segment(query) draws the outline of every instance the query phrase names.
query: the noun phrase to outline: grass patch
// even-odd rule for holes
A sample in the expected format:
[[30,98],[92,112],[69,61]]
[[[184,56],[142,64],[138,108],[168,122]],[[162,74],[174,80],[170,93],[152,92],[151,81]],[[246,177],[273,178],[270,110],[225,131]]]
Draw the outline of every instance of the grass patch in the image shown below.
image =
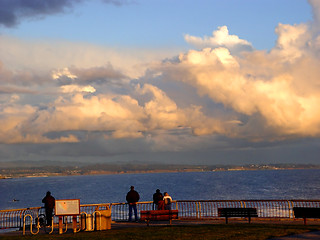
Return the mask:
[[76,233],[77,234],[69,233],[60,235],[56,233],[51,235],[46,234],[30,235],[30,231],[28,235],[10,236],[0,236],[1,240],[28,239],[37,240],[48,239],[52,240],[59,239],[83,239],[99,240],[103,239],[114,240],[143,240],[148,239],[153,240],[157,239],[184,240],[190,240],[201,239],[206,240],[210,239],[214,240],[218,239],[229,240],[239,239],[254,240],[264,240],[269,238],[301,233],[320,229],[319,225],[315,226],[309,225],[306,226],[302,225],[256,224],[223,224],[213,225],[205,224],[207,225],[162,226],[140,227],[127,228],[107,230],[107,231],[84,232]]

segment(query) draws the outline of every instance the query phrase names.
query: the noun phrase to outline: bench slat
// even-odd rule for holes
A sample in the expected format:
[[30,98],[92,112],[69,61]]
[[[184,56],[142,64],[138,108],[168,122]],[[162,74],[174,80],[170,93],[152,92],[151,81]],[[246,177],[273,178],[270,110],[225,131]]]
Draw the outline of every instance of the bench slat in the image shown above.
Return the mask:
[[218,215],[221,217],[225,217],[226,215],[229,217],[247,217],[249,216],[254,217],[258,217],[256,208],[219,208],[218,211]]

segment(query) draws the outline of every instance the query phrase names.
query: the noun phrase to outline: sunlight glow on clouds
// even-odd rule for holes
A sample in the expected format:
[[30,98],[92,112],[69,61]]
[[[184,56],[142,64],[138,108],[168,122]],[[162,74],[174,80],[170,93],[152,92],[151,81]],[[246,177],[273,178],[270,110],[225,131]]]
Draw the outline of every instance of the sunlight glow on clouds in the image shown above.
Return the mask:
[[[276,32],[279,36],[277,46],[268,53],[247,52],[243,57],[231,56],[227,49],[219,48],[212,49],[206,48],[200,51],[191,50],[187,53],[179,56],[180,64],[165,65],[163,71],[167,71],[166,68],[170,68],[170,73],[181,72],[180,76],[174,76],[175,80],[185,82],[193,86],[202,96],[207,95],[215,102],[222,103],[226,108],[230,108],[239,113],[254,117],[257,113],[266,121],[257,124],[265,124],[276,131],[272,138],[281,138],[292,135],[311,136],[320,136],[320,120],[318,107],[320,103],[320,92],[319,85],[310,92],[300,92],[300,83],[307,85],[319,76],[319,72],[307,79],[301,75],[297,75],[290,70],[297,68],[306,73],[314,72],[313,66],[319,64],[319,59],[309,55],[313,49],[313,43],[307,26],[302,24],[294,26],[279,24]],[[307,61],[313,62],[309,68],[306,64],[302,70],[300,62]],[[268,67],[268,73],[261,74],[259,70]],[[259,54],[260,59],[256,58]]]
[[[310,137],[320,138],[320,68],[320,37],[317,31],[320,5],[317,1],[310,1],[314,7],[315,22],[292,25],[279,23],[275,30],[278,37],[276,44],[270,51],[255,50],[251,43],[234,35],[229,33],[227,26],[221,26],[209,36],[199,37],[186,34],[185,41],[197,48],[178,53],[167,51],[149,51],[145,49],[117,49],[93,46],[88,44],[57,41],[53,43],[24,41],[0,35],[0,142],[5,144],[28,143],[71,143],[88,142],[94,138],[105,141],[127,139],[135,139],[138,146],[147,146],[149,151],[184,151],[194,147],[209,146],[206,136],[222,136],[229,139],[244,139],[249,142],[272,141]],[[14,26],[20,18],[29,16],[16,16],[1,23],[7,26]],[[63,1],[64,4],[57,6],[58,13],[70,5]],[[166,90],[171,85],[176,87],[173,94]],[[192,95],[185,92],[179,86],[187,86]],[[120,1],[106,1],[114,4],[126,2]]]
[[82,92],[94,93],[97,90],[94,87],[90,86],[85,86],[69,85],[64,85],[66,86],[61,86],[62,92],[65,93]]
[[[195,135],[212,134],[223,134],[234,137],[245,137],[244,129],[248,129],[248,136],[250,139],[251,125],[256,127],[263,124],[274,131],[271,139],[283,138],[290,135],[316,136],[320,134],[318,107],[320,103],[319,85],[310,92],[306,89],[303,93],[299,87],[302,81],[307,87],[309,82],[317,81],[318,71],[312,68],[319,63],[319,59],[309,55],[315,47],[307,25],[302,24],[293,26],[280,24],[275,31],[279,36],[276,47],[268,53],[261,51],[250,51],[241,56],[233,55],[227,47],[233,48],[238,44],[242,45],[249,44],[233,35],[228,36],[226,27],[220,28],[213,34],[215,38],[204,41],[204,45],[220,45],[220,47],[197,50],[192,50],[180,54],[178,63],[166,62],[154,68],[156,72],[153,76],[158,78],[169,77],[174,81],[181,81],[193,87],[200,96],[208,96],[213,102],[221,103],[228,109],[234,110],[236,114],[243,114],[252,118],[248,123],[231,129],[228,122],[233,121],[242,122],[237,119],[230,119],[226,122],[219,116],[206,116],[204,107],[194,105],[187,108],[181,108],[159,88],[150,84],[138,85],[135,89],[123,82],[128,90],[127,94],[120,95],[115,93],[109,96],[103,94],[93,95],[98,87],[105,84],[111,84],[110,79],[122,78],[121,72],[117,72],[111,67],[94,67],[85,69],[64,67],[60,70],[54,70],[52,74],[53,80],[58,80],[63,84],[60,88],[62,93],[87,93],[87,96],[76,94],[69,99],[67,96],[57,96],[57,100],[53,104],[54,110],[50,111],[38,110],[36,106],[18,105],[16,110],[13,105],[2,112],[4,129],[2,134],[16,135],[19,128],[23,129],[25,124],[34,118],[32,125],[37,137],[31,137],[32,133],[24,134],[24,141],[37,141],[49,131],[111,131],[113,137],[119,138],[132,137],[143,137],[142,133],[159,129],[174,129],[179,126],[190,127]],[[37,120],[45,113],[48,124],[51,128],[39,130],[41,123]],[[152,96],[142,104],[134,96],[141,98],[146,95]],[[310,75],[307,79],[303,78],[302,72],[310,74],[314,72],[315,76]],[[311,65],[302,65],[306,69],[301,69],[302,61],[310,61]],[[69,141],[77,138],[61,138],[60,141]],[[260,137],[257,133],[254,138],[264,138],[263,130]],[[7,117],[8,109],[17,113],[11,114]],[[299,67],[299,74],[291,70]],[[109,81],[100,81],[106,77]],[[9,74],[3,70],[4,76]],[[267,68],[267,72],[260,70]],[[256,119],[257,114],[262,117]],[[8,75],[16,75],[12,72]],[[2,141],[7,142],[3,137]]]
[[65,68],[60,71],[54,71],[52,75],[53,80],[54,79],[58,79],[64,76],[66,76],[68,78],[72,79],[76,79],[77,77],[77,76],[71,73],[70,72],[68,68]]
[[205,36],[204,38],[193,36],[186,34],[185,37],[186,42],[195,46],[199,48],[203,48],[212,47],[210,48],[224,47],[228,48],[231,51],[237,51],[235,52],[244,51],[249,51],[253,49],[251,43],[245,40],[241,39],[236,35],[230,35],[227,26],[223,26],[218,28],[218,30],[214,31],[211,37]]

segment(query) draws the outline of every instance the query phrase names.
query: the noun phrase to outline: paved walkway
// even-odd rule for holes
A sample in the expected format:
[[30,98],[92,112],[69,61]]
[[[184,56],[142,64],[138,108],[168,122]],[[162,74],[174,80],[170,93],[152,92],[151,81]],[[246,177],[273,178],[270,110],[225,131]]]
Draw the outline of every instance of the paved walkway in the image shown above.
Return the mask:
[[[295,235],[293,235],[269,239],[272,240],[320,240],[320,231],[312,231],[314,232],[309,232],[301,234]],[[147,224],[143,223],[128,223],[124,222],[122,223],[116,223],[111,227],[114,228],[137,227],[143,227]],[[187,221],[183,220],[185,221],[174,221],[175,226],[176,225],[201,224],[208,224],[208,221]],[[274,221],[272,223],[279,224],[284,224],[288,222],[284,221]],[[159,222],[155,224],[158,226],[161,225],[167,225],[167,223],[163,223]],[[300,223],[294,223],[299,225],[303,222],[298,222]],[[224,223],[224,219],[219,222]],[[271,223],[271,221],[266,221],[266,223]],[[293,223],[291,220],[289,223]],[[259,221],[260,223],[263,221]]]
[[[284,237],[269,239],[272,240],[320,240],[320,231],[315,231],[313,232],[309,232],[297,235],[284,236]],[[111,227],[116,228],[135,227],[143,227],[147,224],[143,223],[116,223]],[[208,221],[174,221],[175,226],[176,225],[199,224],[208,224]],[[272,223],[286,224],[285,223],[287,222],[283,221],[276,221]],[[162,225],[167,225],[167,223],[159,223],[161,222],[157,223],[157,226]],[[270,223],[270,221],[266,221],[266,223]],[[224,223],[224,220],[222,220],[221,223]],[[301,221],[300,223],[297,224],[301,224]]]
[[[314,232],[309,232],[297,235],[293,235],[282,237],[276,238],[272,238],[272,240],[320,240],[320,231],[312,231]],[[145,227],[146,223],[142,222],[134,223],[136,222],[131,223],[127,222],[113,222],[112,225],[112,229],[139,227]],[[180,221],[175,219],[174,224],[175,225],[188,225],[203,224],[207,224],[211,221],[202,221],[184,220]],[[19,235],[22,236],[22,230],[17,230],[13,231],[10,229],[6,230],[0,230],[0,239],[2,235],[3,236],[15,236]],[[263,222],[265,221],[259,221],[259,223],[267,223],[280,224],[284,224],[289,223],[286,221],[269,221]],[[158,223],[151,224],[151,226],[155,225],[159,226],[164,225],[168,225],[168,222],[156,222]],[[224,220],[215,220],[215,223],[224,223]],[[291,224],[298,224],[298,225],[302,224],[302,222],[298,222],[294,223],[295,222],[290,221]],[[68,232],[73,232],[73,231],[70,224],[70,227],[68,227]],[[30,235],[30,230],[29,230],[25,232],[29,235]],[[55,233],[58,233],[58,229],[55,229]],[[41,232],[43,231],[44,234],[44,232],[42,229]],[[319,222],[316,223],[319,224]],[[34,231],[36,230],[35,228]]]
[[287,236],[279,238],[274,238],[271,240],[303,240],[301,239],[306,240],[319,240],[320,238],[320,231],[313,231],[315,232],[310,232],[302,234],[296,235]]

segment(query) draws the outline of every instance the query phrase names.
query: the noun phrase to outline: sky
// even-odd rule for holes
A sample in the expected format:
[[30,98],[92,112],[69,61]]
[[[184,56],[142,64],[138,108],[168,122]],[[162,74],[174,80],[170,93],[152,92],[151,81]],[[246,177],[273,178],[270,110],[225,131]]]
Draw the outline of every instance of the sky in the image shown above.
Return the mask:
[[320,0],[198,0],[26,0],[0,0],[0,161],[30,160],[43,161],[48,160],[114,163],[132,162],[191,164],[260,164],[297,163],[320,164]]

